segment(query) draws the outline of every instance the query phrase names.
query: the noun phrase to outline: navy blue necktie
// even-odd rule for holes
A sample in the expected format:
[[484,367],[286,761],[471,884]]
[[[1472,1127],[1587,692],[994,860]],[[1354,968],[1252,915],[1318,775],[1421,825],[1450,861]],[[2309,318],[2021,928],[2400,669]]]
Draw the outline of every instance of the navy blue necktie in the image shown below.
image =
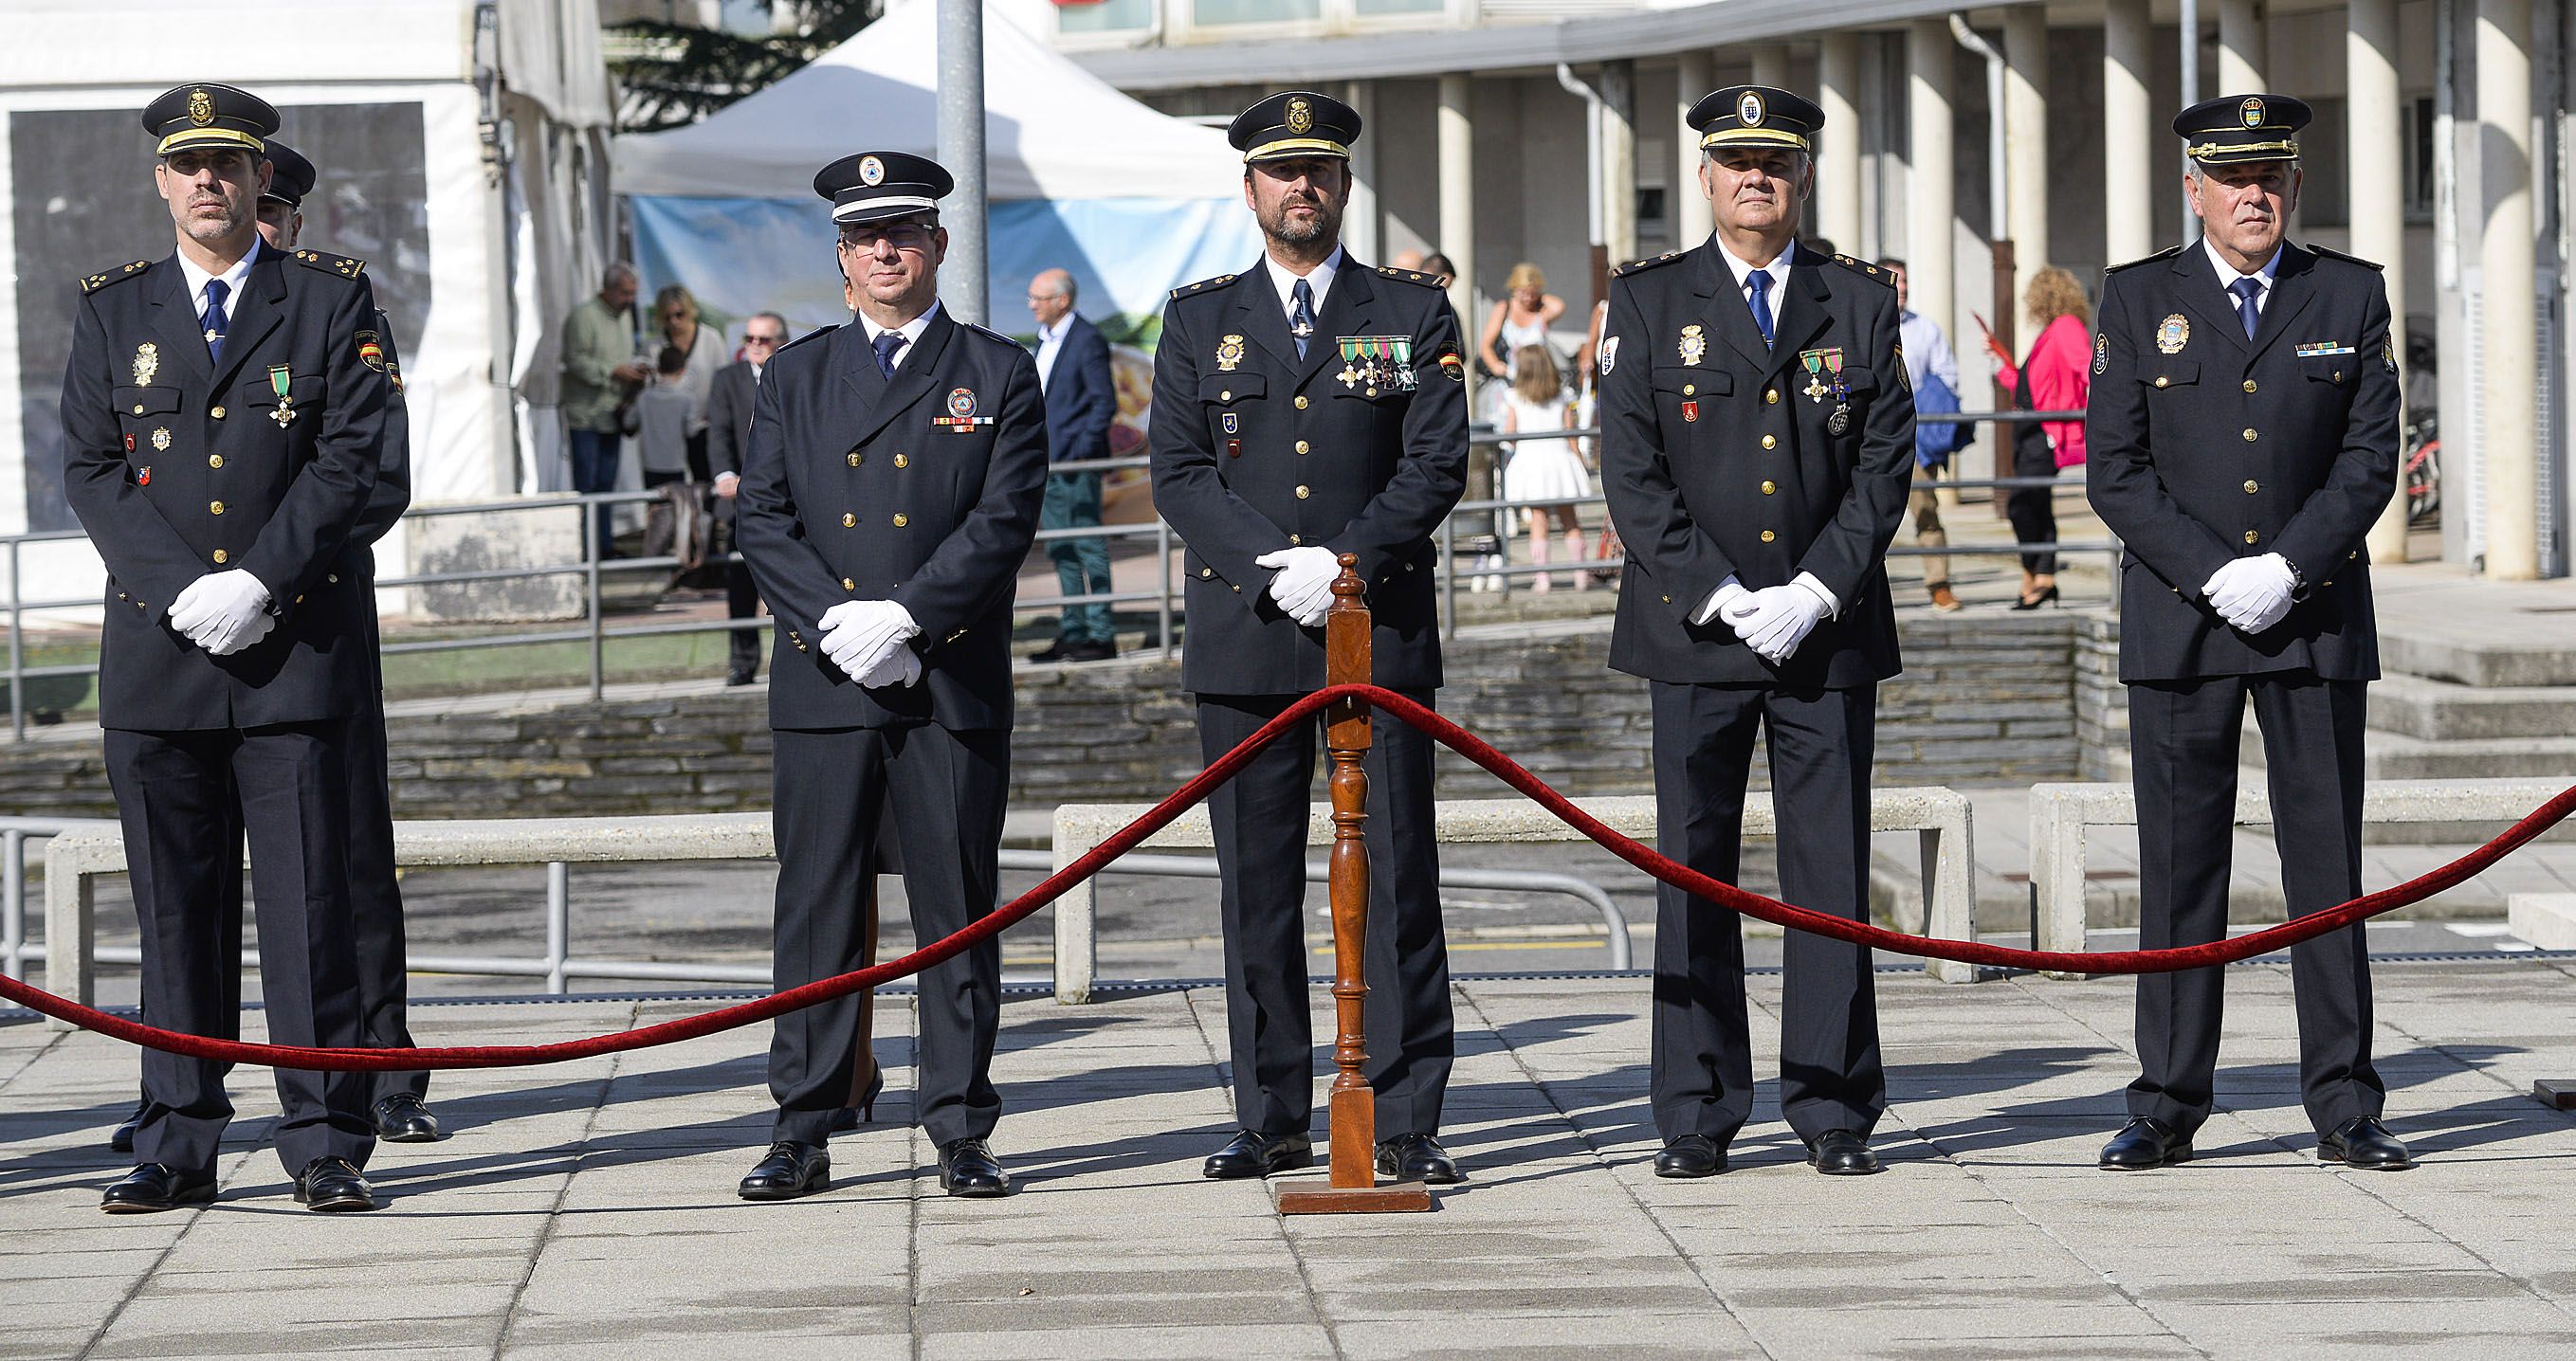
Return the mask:
[[2261,288],[2260,282],[2256,277],[2239,278],[2229,289],[2238,299],[2237,310],[2247,338],[2251,340],[2255,336],[2260,314],[2256,304]]
[[1299,359],[1306,357],[1309,341],[1314,329],[1313,293],[1308,279],[1298,278],[1292,288],[1291,329]]
[[906,339],[900,331],[882,331],[871,341],[882,376],[891,379],[895,370],[895,355],[906,343]]
[[208,347],[211,361],[220,365],[222,348],[228,322],[223,303],[231,287],[221,279],[211,279],[205,286],[207,300],[206,309],[201,318],[203,331]]
[[1767,301],[1767,293],[1773,279],[1767,269],[1756,269],[1749,274],[1750,306],[1754,319],[1767,347],[1774,343],[1774,323],[1772,313]]

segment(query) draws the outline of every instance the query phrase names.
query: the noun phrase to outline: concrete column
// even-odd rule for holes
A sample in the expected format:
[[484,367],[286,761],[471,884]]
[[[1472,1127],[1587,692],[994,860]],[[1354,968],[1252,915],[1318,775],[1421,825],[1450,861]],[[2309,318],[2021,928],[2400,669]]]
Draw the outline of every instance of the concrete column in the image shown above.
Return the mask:
[[2106,261],[2115,265],[2151,254],[2154,248],[2151,141],[2155,127],[2150,115],[2148,75],[2153,54],[2147,0],[2106,0],[2104,24],[2104,205]]
[[1841,250],[1858,256],[1862,251],[1861,94],[1862,84],[1860,42],[1855,32],[1831,32],[1821,37],[1818,101],[1826,116],[1818,151],[1816,194],[1819,232]]
[[1675,246],[1686,250],[1705,241],[1713,230],[1712,209],[1698,182],[1698,168],[1703,158],[1699,143],[1701,134],[1691,127],[1686,117],[1695,103],[1712,89],[1714,79],[1712,57],[1704,50],[1683,53],[1677,62],[1674,128],[1676,153],[1668,199],[1673,217]]
[[2257,0],[2218,0],[2219,45],[2218,90],[2204,92],[2203,97],[2258,92],[2266,89],[2265,22],[2260,16]]
[[2050,262],[2048,160],[2046,11],[2041,5],[2029,5],[2005,12],[2005,78],[2004,113],[2008,193],[2004,230],[2015,246],[2014,299],[2024,298],[2031,275]]
[[[2348,147],[2354,150],[2347,163],[2351,249],[2357,256],[2380,263],[2393,315],[2391,340],[2402,364],[2406,353],[2403,202],[2397,0],[2350,0],[2348,5],[2347,68]],[[2406,502],[2402,477],[2385,512],[2369,533],[2369,552],[2374,563],[2396,563],[2406,561]]]
[[1598,88],[1602,96],[1601,143],[1600,149],[1603,243],[1612,266],[1638,258],[1636,211],[1636,62],[1626,59],[1604,62],[1600,70]]
[[1910,120],[1907,242],[1901,253],[1907,262],[1911,309],[1939,324],[1947,335],[1960,335],[1954,306],[1955,242],[1955,186],[1952,84],[1954,39],[1946,19],[1912,21],[1906,33]]
[[[1384,261],[1377,150],[1381,140],[1363,135],[1351,150],[1353,183],[1345,214],[1343,239],[1346,246],[1359,260],[1374,265]],[[1363,130],[1377,127],[1374,81],[1347,82],[1341,96],[1360,116]]]
[[1767,44],[1755,46],[1751,51],[1752,83],[1771,86],[1775,88],[1786,88],[1789,78],[1789,50],[1785,45]]
[[1450,298],[1464,328],[1472,328],[1479,321],[1474,315],[1474,244],[1473,131],[1470,76],[1462,73],[1444,74],[1439,79],[1438,145],[1439,153],[1439,222],[1436,248],[1457,266],[1458,273],[1449,288]]
[[2481,349],[2487,359],[2478,372],[2482,425],[2477,446],[2485,525],[2485,575],[2498,580],[2526,580],[2538,577],[2536,435],[2531,354],[2535,339],[2533,167],[2531,161],[2532,69],[2530,0],[2478,0],[2474,53],[2485,212],[2479,258],[2483,293],[2480,299]]

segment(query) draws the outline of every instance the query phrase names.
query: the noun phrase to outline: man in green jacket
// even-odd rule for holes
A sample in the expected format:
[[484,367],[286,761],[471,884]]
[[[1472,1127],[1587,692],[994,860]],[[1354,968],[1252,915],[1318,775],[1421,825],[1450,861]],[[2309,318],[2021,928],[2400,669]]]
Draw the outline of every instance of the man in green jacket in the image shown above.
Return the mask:
[[[610,265],[597,295],[577,305],[564,323],[560,406],[568,427],[568,449],[574,489],[585,494],[613,490],[618,470],[621,432],[621,405],[625,395],[649,379],[649,373],[638,358],[633,308],[638,295],[637,274],[623,262]],[[607,557],[610,544],[610,515],[603,505],[596,516],[598,552]]]

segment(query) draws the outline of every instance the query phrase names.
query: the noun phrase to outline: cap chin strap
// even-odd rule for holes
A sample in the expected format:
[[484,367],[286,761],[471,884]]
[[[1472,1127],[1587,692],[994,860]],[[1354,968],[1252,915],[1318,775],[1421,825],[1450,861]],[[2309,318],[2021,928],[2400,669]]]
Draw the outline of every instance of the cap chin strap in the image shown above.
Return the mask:
[[[837,205],[833,213],[833,221],[844,223],[906,214],[936,209],[936,200],[925,196],[874,196]],[[861,214],[869,215],[862,220]]]
[[2209,142],[2187,145],[2186,152],[2192,159],[2206,161],[2217,156],[2243,157],[2251,159],[2297,159],[2298,145],[2294,139],[2264,142],[2226,144]]
[[165,156],[201,145],[217,144],[243,147],[255,152],[264,152],[266,148],[263,140],[248,133],[230,129],[216,128],[193,128],[166,136],[159,144],[155,155]]
[[1322,155],[1349,159],[1349,151],[1346,145],[1323,138],[1292,138],[1271,141],[1257,146],[1245,153],[1245,164],[1298,155]]
[[1700,144],[1703,150],[1732,145],[1780,145],[1808,151],[1810,144],[1806,137],[1786,130],[1762,128],[1735,128],[1713,131],[1703,136]]

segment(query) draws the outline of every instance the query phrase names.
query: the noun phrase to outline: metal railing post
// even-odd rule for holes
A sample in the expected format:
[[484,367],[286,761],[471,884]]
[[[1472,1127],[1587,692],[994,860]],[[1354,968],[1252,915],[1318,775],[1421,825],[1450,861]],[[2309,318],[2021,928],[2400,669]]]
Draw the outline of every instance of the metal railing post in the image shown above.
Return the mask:
[[589,681],[590,698],[596,703],[603,698],[603,632],[602,575],[600,555],[604,546],[598,538],[598,511],[607,508],[603,505],[594,506],[586,495],[581,502],[586,569]]
[[567,965],[569,950],[568,866],[565,862],[556,861],[547,863],[547,968],[546,983],[549,994],[564,995],[567,991]]
[[0,965],[12,979],[22,979],[25,945],[24,832],[13,828],[0,837]]

